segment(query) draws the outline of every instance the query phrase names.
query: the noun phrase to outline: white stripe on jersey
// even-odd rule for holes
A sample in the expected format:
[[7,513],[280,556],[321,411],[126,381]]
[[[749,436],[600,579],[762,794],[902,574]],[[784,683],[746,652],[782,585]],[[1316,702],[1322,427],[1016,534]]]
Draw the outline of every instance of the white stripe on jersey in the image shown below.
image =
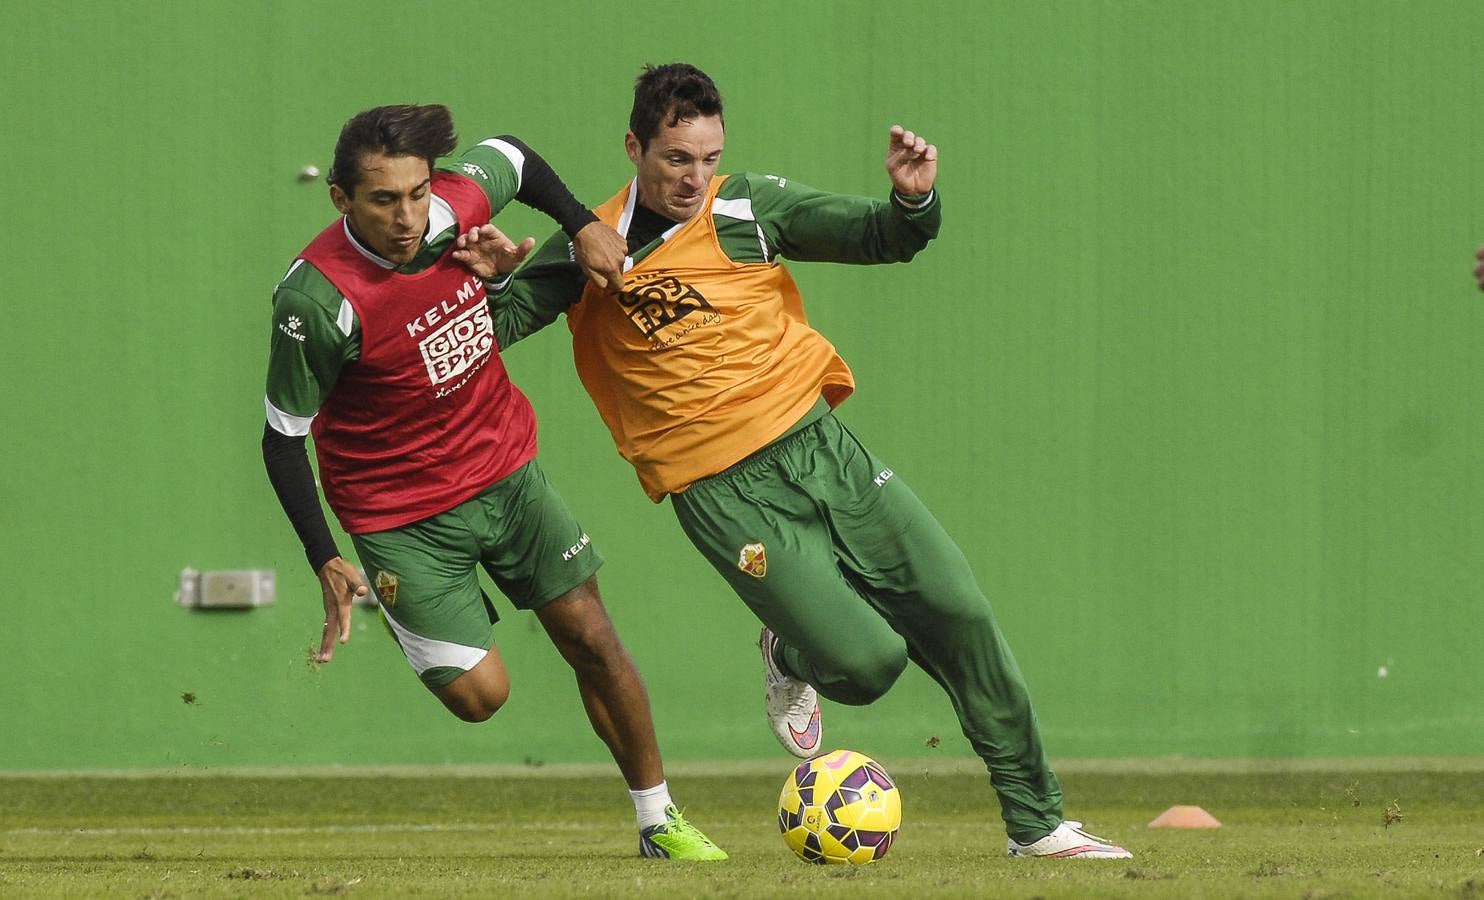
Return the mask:
[[523,174],[524,154],[515,146],[505,141],[495,138],[491,138],[481,142],[478,146],[488,146],[503,154],[510,162],[515,170],[516,178],[516,188],[518,192],[521,185]]
[[456,217],[449,203],[434,193],[431,197],[429,213],[429,223],[424,236],[424,243],[429,244],[445,230],[455,225],[457,221]]
[[291,277],[300,265],[301,265],[306,261],[302,258],[300,258],[295,260],[278,284],[281,285]]
[[637,177],[631,183],[627,198],[616,229],[619,234],[627,238],[633,215],[638,192]]
[[[750,199],[746,198],[727,199],[717,198],[713,200],[712,209],[713,215],[720,215],[744,221],[752,221],[756,223],[756,219],[752,209]],[[770,251],[761,224],[755,224],[764,263],[770,261]]]
[[409,663],[419,675],[434,667],[454,667],[468,671],[487,655],[487,650],[423,637],[408,630],[399,623],[382,606],[381,610],[384,619],[392,629]]
[[268,424],[277,432],[289,437],[301,437],[308,434],[315,416],[294,416],[279,409],[265,396],[264,400]]
[[342,302],[338,312],[336,323],[337,326],[345,336],[349,337],[356,321],[355,312],[348,299],[342,298]]
[[712,213],[726,216],[732,218],[747,221],[756,221],[752,210],[750,199],[746,198],[740,198],[727,200],[719,197],[713,200]]

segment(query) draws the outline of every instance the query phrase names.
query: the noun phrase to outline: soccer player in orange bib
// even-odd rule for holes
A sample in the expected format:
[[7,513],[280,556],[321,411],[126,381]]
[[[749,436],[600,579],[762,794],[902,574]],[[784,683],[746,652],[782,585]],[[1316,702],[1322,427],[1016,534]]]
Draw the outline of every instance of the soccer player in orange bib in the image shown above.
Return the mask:
[[684,532],[764,624],[761,641],[770,725],[785,749],[805,759],[822,750],[817,694],[844,704],[867,705],[886,692],[911,660],[928,672],[948,693],[970,744],[986,763],[1008,833],[1010,856],[1128,858],[1130,853],[1063,818],[1059,782],[1048,764],[1023,678],[961,551],[893,468],[867,450],[832,413],[855,388],[851,372],[829,341],[807,324],[798,288],[780,259],[868,264],[908,261],[929,243],[939,229],[941,205],[935,186],[938,149],[907,129],[892,127],[885,161],[892,189],[886,201],[821,192],[776,175],[717,174],[725,137],[721,96],[710,78],[690,64],[648,67],[638,80],[624,149],[637,170],[634,179],[594,212],[628,241],[625,277],[618,293],[586,283],[565,235],[555,235],[512,275],[480,247],[508,240],[491,226],[459,237],[475,272],[491,279],[492,304],[502,317],[523,323],[515,340],[567,314],[579,377],[651,500],[670,499]]

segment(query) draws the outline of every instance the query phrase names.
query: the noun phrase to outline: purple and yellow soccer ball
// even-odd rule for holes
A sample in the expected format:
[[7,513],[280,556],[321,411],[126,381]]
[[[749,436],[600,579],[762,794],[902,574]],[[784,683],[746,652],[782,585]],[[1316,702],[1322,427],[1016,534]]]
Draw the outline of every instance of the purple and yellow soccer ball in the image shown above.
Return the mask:
[[897,787],[880,764],[860,752],[840,749],[809,759],[796,767],[785,782],[780,796],[778,822],[785,842],[803,861],[819,864],[868,864],[884,857],[896,839],[901,821],[901,798]]

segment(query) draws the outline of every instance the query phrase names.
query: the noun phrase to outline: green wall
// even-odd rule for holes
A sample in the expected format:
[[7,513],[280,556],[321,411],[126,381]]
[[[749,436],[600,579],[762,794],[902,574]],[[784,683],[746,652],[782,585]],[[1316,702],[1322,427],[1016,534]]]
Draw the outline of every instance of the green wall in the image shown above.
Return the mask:
[[[592,3],[445,5],[277,2],[32,5],[0,32],[7,211],[3,430],[0,768],[602,761],[568,673],[531,618],[504,607],[498,638],[515,681],[511,704],[486,726],[460,725],[424,694],[370,613],[327,668],[305,663],[321,619],[317,587],[263,477],[258,447],[270,290],[298,249],[333,216],[323,186],[295,180],[303,165],[325,166],[339,126],[353,111],[386,102],[444,101],[454,108],[465,144],[508,130],[542,150],[586,201],[604,200],[631,172],[621,150],[631,82],[641,63],[687,59],[712,72],[728,97],[728,168],[779,173],[822,188],[882,195],[885,130],[900,120],[941,146],[944,235],[909,267],[796,267],[815,321],[853,364],[861,387],[842,415],[924,498],[966,549],[1026,672],[1054,756],[1344,756],[1478,753],[1484,741],[1477,613],[1484,595],[1479,467],[1481,309],[1467,272],[1484,233],[1480,35],[1484,9],[1478,2],[943,2],[920,8],[770,1],[747,4]],[[754,621],[685,543],[668,509],[647,503],[580,390],[559,328],[513,350],[507,363],[541,415],[543,461],[608,557],[603,590],[648,681],[670,759],[781,758],[762,721]],[[889,756],[968,753],[945,698],[917,671],[871,710],[828,709],[829,741]],[[244,614],[187,612],[171,603],[176,572],[183,568],[276,567],[280,603]],[[551,226],[523,208],[502,220],[510,231],[546,236]]]

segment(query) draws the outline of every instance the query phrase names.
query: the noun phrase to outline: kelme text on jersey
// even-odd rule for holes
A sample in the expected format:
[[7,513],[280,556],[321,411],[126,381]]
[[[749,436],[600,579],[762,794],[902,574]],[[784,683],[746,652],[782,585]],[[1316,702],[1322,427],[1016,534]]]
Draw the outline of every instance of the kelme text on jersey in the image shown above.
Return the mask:
[[406,325],[408,336],[415,336],[432,326],[439,324],[446,317],[457,313],[462,306],[484,294],[483,284],[476,278],[471,277],[460,286],[454,298],[444,301],[429,309]]

